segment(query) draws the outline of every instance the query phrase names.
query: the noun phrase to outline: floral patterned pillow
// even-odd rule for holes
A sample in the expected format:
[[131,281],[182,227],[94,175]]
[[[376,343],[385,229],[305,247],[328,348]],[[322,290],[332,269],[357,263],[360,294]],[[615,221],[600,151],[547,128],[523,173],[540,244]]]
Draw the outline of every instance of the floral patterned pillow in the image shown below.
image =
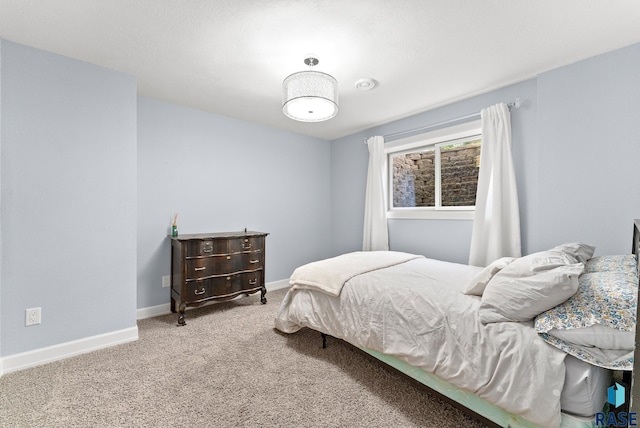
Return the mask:
[[[635,331],[638,281],[638,277],[635,271],[606,271],[600,272],[583,273],[579,278],[579,284],[577,292],[565,302],[538,315],[535,320],[535,328],[538,333],[547,333],[553,329],[566,330],[585,328],[595,325],[610,327],[615,334],[615,330],[626,332]],[[597,347],[596,343],[591,345]]]

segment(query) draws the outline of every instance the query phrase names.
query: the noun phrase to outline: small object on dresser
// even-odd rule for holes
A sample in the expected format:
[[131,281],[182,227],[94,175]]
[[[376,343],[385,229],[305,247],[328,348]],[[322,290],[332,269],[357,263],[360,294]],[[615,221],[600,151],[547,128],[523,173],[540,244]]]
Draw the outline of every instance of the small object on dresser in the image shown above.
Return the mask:
[[175,213],[172,225],[171,234],[172,237],[176,237],[178,236],[177,221],[178,213]]
[[205,234],[184,234],[178,237],[171,237],[171,312],[179,312],[178,326],[186,325],[185,312],[187,306],[199,306],[209,302],[231,300],[243,294],[249,295],[261,291],[260,301],[263,305],[267,303],[264,273],[265,259],[265,239],[268,233],[248,231]]

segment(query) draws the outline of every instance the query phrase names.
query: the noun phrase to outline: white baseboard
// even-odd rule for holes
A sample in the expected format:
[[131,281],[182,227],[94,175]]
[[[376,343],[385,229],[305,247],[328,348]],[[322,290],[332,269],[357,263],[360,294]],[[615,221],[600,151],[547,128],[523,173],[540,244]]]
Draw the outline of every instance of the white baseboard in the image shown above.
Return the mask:
[[3,374],[21,370],[59,360],[94,351],[104,348],[137,340],[138,338],[138,326],[129,328],[63,343],[43,348],[37,349],[0,358],[0,376]]
[[170,307],[170,303],[166,303],[160,305],[149,307],[137,309],[136,315],[138,320],[150,318],[171,313]]
[[[29,368],[105,348],[137,340],[138,336],[138,326],[130,328],[63,343],[47,347],[3,357],[0,357],[0,377],[4,374]],[[137,309],[137,319],[143,319],[171,313],[170,303],[139,309]],[[289,279],[266,283],[267,292],[289,287]]]
[[266,284],[267,291],[273,291],[281,289],[290,287],[289,280],[289,278],[277,281],[273,281]]
[[[137,319],[139,320],[172,313],[171,312],[170,307],[170,303],[166,303],[160,305],[149,307],[137,309]],[[268,292],[277,290],[289,287],[289,279],[285,279],[283,280],[273,281],[265,284]]]

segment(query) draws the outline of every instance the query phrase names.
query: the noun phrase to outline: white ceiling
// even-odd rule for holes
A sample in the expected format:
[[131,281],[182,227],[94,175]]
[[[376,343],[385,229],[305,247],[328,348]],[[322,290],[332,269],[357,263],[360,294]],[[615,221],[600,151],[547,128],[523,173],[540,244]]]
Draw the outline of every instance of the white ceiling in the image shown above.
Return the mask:
[[[0,37],[117,70],[137,77],[138,94],[329,140],[527,79],[539,73],[640,41],[640,0],[138,0],[0,0]],[[281,82],[287,75],[307,68],[302,61],[311,52],[321,61],[315,69],[331,74],[339,81],[339,110],[337,117],[322,123],[299,123],[284,116],[281,109]],[[365,76],[375,79],[379,85],[372,91],[356,91],[354,83]]]

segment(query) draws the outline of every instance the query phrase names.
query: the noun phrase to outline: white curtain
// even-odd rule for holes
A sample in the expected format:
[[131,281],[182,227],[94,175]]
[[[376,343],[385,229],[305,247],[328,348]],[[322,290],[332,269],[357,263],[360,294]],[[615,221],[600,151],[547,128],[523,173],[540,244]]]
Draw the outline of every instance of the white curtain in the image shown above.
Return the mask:
[[385,163],[384,140],[383,136],[375,136],[367,139],[367,144],[369,151],[369,158],[365,202],[363,241],[363,251],[389,250],[387,221],[386,214],[384,168]]
[[517,257],[521,256],[520,219],[515,174],[511,150],[511,134],[510,113],[506,104],[501,103],[481,111],[482,139],[479,175],[477,187],[476,206],[473,227],[469,260],[470,265],[485,266],[497,259],[506,256]]

